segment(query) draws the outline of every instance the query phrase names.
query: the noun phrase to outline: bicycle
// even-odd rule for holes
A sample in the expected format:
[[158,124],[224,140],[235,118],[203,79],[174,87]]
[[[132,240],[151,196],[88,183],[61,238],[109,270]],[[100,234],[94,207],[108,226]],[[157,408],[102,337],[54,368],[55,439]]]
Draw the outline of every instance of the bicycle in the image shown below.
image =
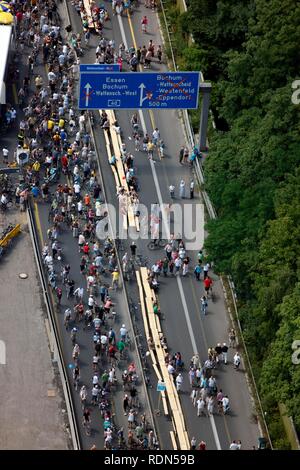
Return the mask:
[[86,419],[83,418],[83,419],[82,423],[85,430],[85,432],[87,436],[91,436],[91,422],[86,420]]
[[126,337],[125,342],[126,347],[131,350],[132,346],[132,342],[130,337],[128,333],[127,333]]
[[141,255],[136,255],[135,261],[134,259],[133,262],[135,262],[138,268],[141,267],[149,267],[149,260],[148,258]]
[[147,245],[148,249],[153,250],[161,248],[164,248],[167,243],[167,240],[165,239],[154,239],[156,240],[151,240]]

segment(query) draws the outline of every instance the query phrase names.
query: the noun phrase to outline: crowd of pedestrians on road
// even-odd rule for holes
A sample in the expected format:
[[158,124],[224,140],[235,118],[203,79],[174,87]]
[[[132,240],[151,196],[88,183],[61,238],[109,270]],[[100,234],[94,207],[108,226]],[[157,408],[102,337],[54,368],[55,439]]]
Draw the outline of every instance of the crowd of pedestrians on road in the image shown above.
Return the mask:
[[[82,419],[87,435],[91,435],[93,408],[98,407],[103,420],[104,448],[111,449],[118,443],[119,447],[153,449],[159,446],[153,431],[149,430],[145,414],[140,415],[137,385],[139,378],[134,363],[129,363],[128,354],[131,340],[126,325],[116,328],[116,310],[112,292],[121,286],[115,244],[109,237],[101,243],[96,236],[96,223],[107,215],[95,164],[95,154],[89,126],[93,115],[75,110],[75,89],[79,74],[80,57],[90,45],[89,20],[81,0],[72,2],[83,21],[83,34],[69,33],[67,43],[63,40],[56,2],[49,1],[14,2],[14,8],[20,13],[17,17],[17,42],[21,51],[28,52],[26,73],[18,90],[18,98],[24,112],[20,117],[15,158],[20,150],[29,150],[31,164],[24,169],[23,176],[15,191],[16,201],[24,211],[29,194],[35,201],[50,203],[48,241],[41,250],[50,285],[57,298],[70,339],[73,360],[72,369],[73,383],[80,396],[83,412]],[[228,346],[224,341],[209,349],[207,359],[202,366],[198,354],[191,359],[188,372],[192,404],[196,407],[198,416],[213,415],[216,407],[220,413],[226,414],[230,409],[228,396],[218,387],[213,373],[220,363],[227,364],[227,347],[235,347],[235,331],[230,330]],[[104,25],[109,19],[108,11],[103,7],[94,7],[92,14],[99,31],[99,43],[96,49],[96,63],[119,63],[121,71],[124,61],[136,72],[139,64],[149,69],[154,57],[162,63],[162,50],[160,44],[156,47],[150,39],[147,47],[130,48],[127,52],[123,43],[116,47],[114,39],[108,40],[104,37]],[[180,235],[165,242],[164,256],[148,268],[148,279],[151,287],[157,294],[160,286],[160,276],[189,276],[192,262]],[[137,114],[131,117],[132,135],[136,151],[144,151],[153,161],[155,148],[160,157],[164,157],[164,143],[157,127],[150,136],[140,132]],[[206,316],[209,298],[213,301],[212,280],[209,274],[210,267],[201,249],[197,255],[197,262],[192,271],[197,281],[202,282],[205,293],[200,300],[201,313]],[[128,423],[127,434],[124,428],[117,429],[113,421],[112,396],[118,381],[116,371],[119,365],[124,369],[121,379],[124,391],[123,408]],[[83,384],[80,377],[80,327],[91,334],[91,383]],[[123,143],[122,156],[131,200],[136,208],[135,213],[138,217],[139,188],[133,164],[134,158]],[[181,353],[166,354],[166,366],[173,377],[178,392],[182,391],[184,380],[182,372],[184,365]],[[60,236],[69,229],[78,244],[78,266],[72,259],[72,267],[64,252]],[[179,163],[191,166],[200,154],[196,146],[192,152],[184,145],[179,152]],[[103,110],[100,120],[101,129],[108,130],[113,126],[117,133],[122,133],[118,123],[110,123],[107,115]],[[16,120],[16,110],[9,104],[5,114],[6,126],[13,126]],[[131,2],[113,1],[113,14],[122,14]],[[73,269],[80,269],[82,281],[78,286],[72,277]],[[186,196],[186,183],[181,179],[178,192],[180,199]],[[47,75],[35,73],[35,69],[41,62],[47,67]],[[233,361],[235,369],[239,368],[241,357],[236,353]],[[128,269],[128,257],[124,254],[122,266],[125,273]],[[145,15],[142,21],[142,31],[147,32],[148,20]],[[9,160],[9,152],[5,147],[2,151],[4,162]],[[190,198],[194,199],[194,181],[190,180]],[[171,185],[169,191],[172,198],[176,196],[175,186]],[[131,254],[135,260],[136,249],[132,243]],[[201,440],[198,449],[205,450],[206,444]],[[154,313],[161,314],[159,306],[154,304]],[[4,207],[10,194],[4,193]],[[113,155],[110,165],[117,165]],[[69,305],[64,310],[65,297]],[[122,198],[122,187],[117,197]],[[152,1],[148,7],[155,7]],[[161,342],[167,344],[164,336]]]
[[[49,203],[49,228],[47,232],[48,241],[41,250],[50,285],[56,297],[59,310],[64,317],[64,325],[69,335],[73,361],[71,365],[74,389],[78,392],[82,405],[82,423],[88,436],[99,426],[96,408],[103,419],[104,447],[109,450],[115,447],[153,449],[158,447],[158,442],[147,421],[146,414],[141,414],[138,393],[139,378],[134,362],[130,361],[129,354],[131,339],[125,323],[119,328],[113,292],[121,286],[115,244],[110,238],[100,242],[96,236],[96,223],[106,216],[102,195],[102,189],[98,181],[95,163],[95,155],[89,127],[89,115],[85,112],[78,113],[75,108],[75,88],[79,70],[80,35],[70,35],[68,43],[63,40],[56,3],[52,0],[36,2],[15,2],[15,8],[21,12],[17,25],[17,42],[23,52],[28,54],[26,74],[17,93],[24,112],[20,114],[17,149],[29,150],[30,164],[23,167],[23,176],[15,191],[16,202],[24,209],[29,194],[38,203]],[[91,338],[90,347],[90,383],[83,383],[81,379],[80,342],[81,331],[89,332]],[[112,408],[113,391],[123,383],[124,392],[123,408],[129,426],[117,429]],[[78,251],[78,260],[68,258],[62,242],[62,235],[69,230],[77,241]],[[78,269],[83,279],[78,285],[71,274]],[[47,74],[35,73],[35,68],[42,64],[46,66]],[[8,105],[6,119],[11,121],[12,107]],[[123,369],[122,377],[118,380],[117,368]],[[6,148],[2,155],[8,162],[8,153]]]

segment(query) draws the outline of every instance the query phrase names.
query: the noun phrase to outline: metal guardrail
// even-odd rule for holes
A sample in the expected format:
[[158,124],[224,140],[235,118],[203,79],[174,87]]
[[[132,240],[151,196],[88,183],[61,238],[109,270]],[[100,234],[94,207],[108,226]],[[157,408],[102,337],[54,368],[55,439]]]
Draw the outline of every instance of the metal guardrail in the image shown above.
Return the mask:
[[76,417],[74,409],[69,381],[64,364],[62,347],[61,347],[58,330],[52,305],[49,294],[39,248],[39,239],[37,234],[31,206],[29,201],[27,210],[27,214],[29,230],[31,236],[34,253],[42,288],[45,305],[46,305],[47,315],[49,321],[54,347],[54,360],[57,362],[61,380],[68,416],[72,441],[74,450],[80,450],[81,446]]
[[[270,445],[271,449],[273,449],[272,444],[264,414],[261,402],[256,385],[252,368],[247,349],[245,343],[240,323],[236,300],[236,294],[234,289],[234,285],[230,276],[227,276],[228,281],[234,306],[239,330],[239,334],[242,340],[243,345],[252,381],[259,406],[261,415]],[[183,122],[187,140],[190,146],[194,148],[195,142],[195,137],[191,125],[187,110],[183,110],[182,114]],[[217,218],[217,214],[213,206],[207,193],[204,189],[201,189],[201,193],[209,216],[213,220]],[[177,70],[175,58],[172,48],[172,44],[168,30],[166,15],[164,9],[163,2],[160,1],[162,11],[171,52],[174,70]],[[197,178],[202,187],[205,183],[202,165],[198,159],[197,159],[194,167]],[[205,81],[203,75],[201,72],[201,81]]]

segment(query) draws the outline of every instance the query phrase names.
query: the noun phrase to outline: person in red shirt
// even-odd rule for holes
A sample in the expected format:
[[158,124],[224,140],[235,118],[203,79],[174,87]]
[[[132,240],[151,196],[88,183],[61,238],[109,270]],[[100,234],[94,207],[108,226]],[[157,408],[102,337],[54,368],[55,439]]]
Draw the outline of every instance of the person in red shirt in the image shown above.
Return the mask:
[[209,291],[212,286],[212,282],[213,283],[210,277],[209,276],[203,281],[204,285],[204,288],[207,294],[208,294]]
[[86,206],[89,206],[90,204],[90,198],[89,194],[86,194],[84,197],[84,202]]
[[97,268],[94,263],[92,263],[89,268],[89,275],[95,276],[97,271]]
[[89,253],[90,248],[89,247],[88,243],[86,243],[83,248],[83,251],[85,255],[88,255]]
[[206,443],[202,440],[199,444],[199,450],[206,450]]
[[23,13],[20,11],[19,10],[16,14],[17,22],[20,23],[22,21],[23,17]]
[[61,164],[64,169],[67,169],[68,167],[68,159],[67,155],[63,155],[61,158]]

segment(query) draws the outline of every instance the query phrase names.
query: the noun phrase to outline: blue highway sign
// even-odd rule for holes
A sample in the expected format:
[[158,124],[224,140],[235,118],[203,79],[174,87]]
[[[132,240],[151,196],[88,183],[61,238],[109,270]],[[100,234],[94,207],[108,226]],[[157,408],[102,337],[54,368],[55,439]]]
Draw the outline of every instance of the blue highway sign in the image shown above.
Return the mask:
[[155,73],[145,73],[133,72],[125,73],[117,72],[113,73],[81,71],[80,75],[79,96],[79,109],[107,109],[111,108],[116,109],[196,109],[198,104],[199,82],[199,72],[177,72]]
[[118,64],[81,64],[80,67],[80,72],[120,72],[120,65]]

